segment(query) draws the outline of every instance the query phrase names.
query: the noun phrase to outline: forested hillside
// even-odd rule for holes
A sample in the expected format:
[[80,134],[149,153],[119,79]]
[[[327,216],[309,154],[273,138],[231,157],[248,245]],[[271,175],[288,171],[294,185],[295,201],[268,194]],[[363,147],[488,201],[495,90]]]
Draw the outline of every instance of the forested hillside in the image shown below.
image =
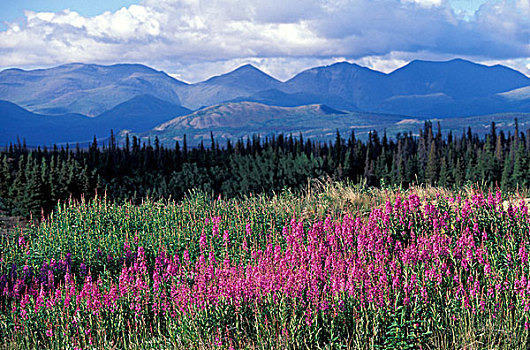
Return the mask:
[[367,141],[357,140],[354,133],[345,137],[338,133],[334,142],[325,143],[306,140],[302,136],[282,135],[263,139],[258,136],[219,146],[212,136],[211,144],[189,149],[185,138],[181,145],[178,141],[173,148],[162,147],[157,139],[141,144],[135,136],[119,146],[112,134],[108,144],[98,144],[95,140],[89,149],[63,147],[28,149],[22,144],[11,145],[0,152],[0,207],[13,215],[40,215],[41,211],[50,212],[60,200],[88,198],[105,193],[108,199],[138,202],[147,197],[181,199],[190,189],[197,188],[217,196],[231,197],[253,193],[270,193],[288,188],[296,189],[306,184],[309,178],[328,178],[366,183],[375,186],[395,184],[407,187],[414,183],[428,183],[446,187],[459,186],[467,182],[476,183],[483,187],[497,186],[505,190],[512,190],[530,185],[530,129],[522,133],[516,120],[514,133],[497,132],[493,122],[490,134],[480,137],[468,130],[460,135],[441,136],[440,125],[434,128],[428,121],[415,137],[410,132],[390,139],[373,131]]

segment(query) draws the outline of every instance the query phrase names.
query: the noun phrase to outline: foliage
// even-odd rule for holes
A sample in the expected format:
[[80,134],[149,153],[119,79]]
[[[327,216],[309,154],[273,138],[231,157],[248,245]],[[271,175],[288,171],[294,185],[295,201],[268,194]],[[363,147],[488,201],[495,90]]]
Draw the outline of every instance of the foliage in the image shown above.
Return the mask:
[[323,179],[344,180],[376,187],[383,183],[404,187],[421,184],[441,185],[448,188],[458,188],[467,183],[479,184],[483,189],[500,187],[504,191],[522,190],[530,184],[530,130],[525,134],[516,129],[514,135],[497,132],[493,123],[491,133],[482,140],[469,130],[458,137],[451,134],[442,137],[440,124],[436,133],[428,121],[418,135],[402,134],[391,140],[374,132],[370,133],[367,141],[358,140],[353,133],[345,141],[338,132],[335,141],[329,143],[315,142],[298,137],[280,135],[262,139],[258,135],[246,140],[238,140],[234,145],[229,142],[221,149],[213,137],[209,148],[201,144],[196,148],[188,149],[185,137],[182,146],[177,142],[174,149],[164,148],[155,138],[153,146],[150,142],[141,144],[135,136],[120,148],[112,135],[108,144],[100,146],[96,141],[87,149],[60,148],[29,150],[22,145],[12,145],[0,153],[0,204],[15,215],[27,215],[31,212],[35,218],[52,211],[60,200],[92,198],[97,192],[112,200],[132,200],[136,205],[146,198],[182,199],[190,189],[198,188],[216,197],[231,198],[260,193],[271,195],[286,189],[297,190],[303,188],[309,179]]
[[425,349],[475,348],[522,349],[530,347],[529,214],[524,199],[470,188],[457,192],[427,187],[405,190],[388,185],[385,189],[339,184],[313,186],[298,194],[286,191],[274,196],[251,196],[241,199],[213,199],[201,192],[193,192],[181,202],[148,200],[138,205],[111,202],[103,198],[62,205],[47,219],[22,231],[0,236],[0,335],[7,347],[26,348],[230,348]]

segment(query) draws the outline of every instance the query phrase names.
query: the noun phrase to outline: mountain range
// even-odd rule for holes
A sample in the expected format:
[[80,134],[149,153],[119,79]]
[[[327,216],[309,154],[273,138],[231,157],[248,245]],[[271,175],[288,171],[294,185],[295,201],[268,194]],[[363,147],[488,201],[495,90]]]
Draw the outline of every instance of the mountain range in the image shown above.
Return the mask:
[[274,78],[251,65],[244,65],[231,72],[194,84],[180,81],[163,72],[139,64],[121,64],[109,66],[75,63],[48,69],[29,70],[10,69],[0,72],[0,142],[6,144],[22,137],[31,145],[59,143],[91,142],[95,134],[99,139],[107,137],[111,128],[118,135],[130,133],[146,138],[155,136],[167,143],[181,139],[183,134],[194,135],[190,140],[199,141],[210,136],[210,131],[215,131],[223,138],[242,137],[256,133],[264,135],[282,132],[300,132],[324,139],[337,130],[368,127],[388,129],[400,124],[399,130],[410,125],[401,121],[436,119],[462,127],[470,117],[493,115],[499,118],[517,113],[522,119],[530,110],[530,78],[515,70],[501,65],[487,66],[460,59],[442,62],[414,61],[388,74],[345,62],[308,69],[283,82]]

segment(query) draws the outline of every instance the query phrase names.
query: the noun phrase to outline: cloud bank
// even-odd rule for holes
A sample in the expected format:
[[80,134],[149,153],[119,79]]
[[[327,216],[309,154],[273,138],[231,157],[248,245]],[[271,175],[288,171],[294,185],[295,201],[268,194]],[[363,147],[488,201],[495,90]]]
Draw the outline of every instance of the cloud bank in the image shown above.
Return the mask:
[[118,62],[139,62],[167,71],[187,81],[197,81],[233,68],[240,64],[250,62],[281,79],[286,79],[303,68],[344,59],[362,63],[378,69],[390,70],[413,58],[438,59],[462,57],[491,62],[507,62],[528,73],[530,52],[530,2],[526,0],[489,0],[468,20],[459,17],[445,0],[272,0],[267,2],[259,0],[145,0],[141,4],[91,17],[84,17],[68,9],[58,13],[26,12],[24,23],[7,23],[7,29],[0,33],[0,67],[38,67],[73,62],[113,63]]

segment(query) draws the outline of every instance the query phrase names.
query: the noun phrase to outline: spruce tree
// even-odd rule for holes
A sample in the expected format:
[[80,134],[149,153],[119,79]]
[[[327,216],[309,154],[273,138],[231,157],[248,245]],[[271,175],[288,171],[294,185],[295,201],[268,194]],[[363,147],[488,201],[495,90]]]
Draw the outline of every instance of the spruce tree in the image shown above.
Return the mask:
[[405,179],[406,183],[410,185],[413,184],[418,184],[418,174],[420,171],[420,166],[417,153],[407,160],[406,170],[405,175]]
[[59,198],[59,178],[58,157],[55,155],[51,157],[49,166],[48,177],[48,181],[47,181],[49,189],[51,205],[55,206]]
[[24,189],[24,193],[23,206],[25,215],[32,215],[33,217],[38,218],[45,204],[46,200],[45,186],[44,185],[42,179],[41,167],[37,160],[31,157],[32,153],[30,153],[26,165],[26,183]]
[[495,137],[490,135],[486,135],[486,142],[483,148],[481,156],[481,180],[488,184],[493,184],[496,180],[496,159],[494,153],[494,149],[493,144]]
[[343,170],[345,177],[351,180],[352,178],[353,169],[352,168],[352,158],[353,158],[351,149],[349,147],[346,151],[345,155],[344,164]]
[[527,170],[528,168],[527,163],[527,159],[524,148],[524,144],[520,141],[514,160],[513,172],[512,175],[511,182],[514,187],[519,189],[524,188],[528,185],[527,174]]
[[453,175],[454,181],[456,186],[460,186],[464,183],[465,179],[465,175],[463,170],[460,158],[460,156],[457,160],[455,167],[453,169]]
[[452,183],[451,178],[452,177],[450,172],[448,168],[447,162],[445,157],[442,157],[438,184],[442,187],[448,187]]
[[42,185],[44,194],[44,198],[42,204],[43,209],[47,213],[53,209],[54,203],[52,199],[51,192],[51,185],[49,181],[50,177],[50,170],[49,165],[45,157],[41,157],[40,174],[40,181]]
[[17,170],[14,179],[13,184],[9,190],[9,195],[11,207],[12,214],[16,216],[26,216],[24,199],[25,193],[24,194],[26,183],[26,161],[24,153],[19,159]]
[[8,155],[4,154],[1,161],[0,166],[0,210],[7,210],[9,206],[9,190],[12,184],[12,180],[11,171],[7,156]]
[[393,162],[393,177],[394,175],[393,182],[399,184],[403,183],[404,179],[405,169],[405,159],[403,141],[398,136],[397,150]]
[[512,179],[513,165],[512,158],[513,160],[513,151],[511,151],[509,155],[505,157],[502,175],[501,182],[501,190],[504,191],[511,189],[513,189]]
[[437,182],[438,178],[438,170],[439,166],[436,151],[436,145],[434,140],[432,140],[431,143],[428,157],[427,161],[427,165],[425,171],[425,178],[428,183],[432,185],[433,185]]
[[383,148],[381,155],[375,160],[374,173],[375,178],[378,179],[380,184],[389,184],[390,180],[390,172],[387,165],[386,160],[386,150],[387,149]]

